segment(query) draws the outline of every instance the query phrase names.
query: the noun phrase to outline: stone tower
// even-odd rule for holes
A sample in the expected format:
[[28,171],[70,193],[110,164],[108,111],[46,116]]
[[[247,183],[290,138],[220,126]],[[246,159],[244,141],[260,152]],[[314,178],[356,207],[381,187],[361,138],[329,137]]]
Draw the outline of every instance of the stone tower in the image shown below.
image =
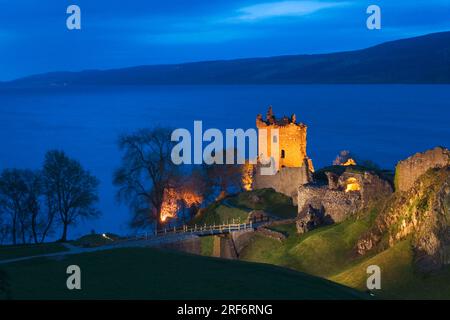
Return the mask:
[[306,161],[309,165],[313,165],[307,156],[306,147],[307,126],[302,123],[297,123],[295,113],[290,117],[285,116],[277,120],[270,105],[267,113],[265,121],[260,113],[256,119],[256,126],[258,129],[258,155],[261,157],[266,157],[271,155],[271,139],[267,139],[267,154],[263,154],[261,144],[263,140],[261,137],[261,129],[267,129],[267,137],[271,137],[271,129],[278,129],[279,133],[279,153],[275,160],[278,161],[280,168],[288,167],[293,168],[302,167]]

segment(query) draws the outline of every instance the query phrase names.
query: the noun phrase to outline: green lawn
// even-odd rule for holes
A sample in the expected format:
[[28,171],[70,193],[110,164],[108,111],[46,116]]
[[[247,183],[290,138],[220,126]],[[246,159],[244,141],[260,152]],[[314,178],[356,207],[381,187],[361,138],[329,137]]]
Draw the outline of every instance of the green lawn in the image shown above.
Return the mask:
[[[293,205],[291,198],[281,193],[276,192],[272,189],[259,189],[257,190],[242,192],[230,199],[229,202],[238,207],[244,208],[248,210],[263,210],[284,219],[289,218],[295,218],[297,215],[297,207]],[[254,202],[254,198],[259,198],[260,201]]]
[[[67,256],[63,259],[53,259],[41,258],[0,266],[7,275],[11,290],[10,298],[17,299],[350,299],[367,298],[367,295],[324,279],[270,265],[212,258],[147,248],[134,248],[130,249],[119,249]],[[82,289],[71,291],[66,288],[66,267],[73,264],[80,266],[82,277]]]
[[287,235],[288,237],[285,241],[281,242],[259,235],[255,236],[243,251],[240,256],[242,260],[270,263],[291,268],[312,274],[317,276],[328,277],[339,272],[345,267],[350,265],[356,262],[352,258],[352,250],[359,236],[369,228],[371,218],[357,220],[348,220],[342,223],[317,229],[302,235],[297,235],[295,224],[277,226],[271,228]]
[[201,249],[201,254],[205,256],[211,256],[213,255],[214,245],[214,236],[202,236],[204,237],[200,237]]
[[[292,199],[283,194],[276,192],[272,189],[260,189],[258,190],[242,192],[238,194],[213,203],[199,212],[189,224],[192,225],[196,224],[199,225],[207,224],[207,225],[227,223],[231,223],[233,219],[236,221],[246,222],[250,211],[255,210],[263,210],[282,219],[293,218],[297,217],[297,207],[292,205]],[[260,200],[255,203],[253,200],[256,197]]]
[[67,250],[62,244],[58,243],[43,243],[45,244],[27,245],[16,245],[0,246],[0,260],[6,260],[30,256],[52,253],[67,251]]
[[207,225],[216,225],[232,223],[234,218],[235,224],[239,222],[243,223],[247,222],[248,216],[248,211],[238,208],[229,207],[223,204],[219,203],[215,203],[204,210],[202,214],[196,216],[189,224],[193,226],[196,224],[197,226],[206,224]]

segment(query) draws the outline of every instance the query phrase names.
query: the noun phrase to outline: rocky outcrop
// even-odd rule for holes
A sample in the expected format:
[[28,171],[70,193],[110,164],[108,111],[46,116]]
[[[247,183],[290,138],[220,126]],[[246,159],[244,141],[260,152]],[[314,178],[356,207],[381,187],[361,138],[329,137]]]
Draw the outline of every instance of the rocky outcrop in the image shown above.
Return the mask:
[[450,213],[450,166],[430,169],[419,177],[406,192],[397,192],[392,196],[376,219],[373,227],[357,242],[356,249],[357,253],[362,255],[375,248],[382,249],[392,246],[401,240],[411,237],[415,258],[415,264],[422,271],[438,270],[447,260],[446,254],[450,241],[449,231]]
[[331,224],[334,222],[330,215],[326,214],[324,207],[317,209],[313,207],[309,204],[307,208],[299,217],[296,222],[297,232],[301,234],[312,230],[320,226]]
[[389,182],[380,178],[378,175],[368,171],[358,172],[344,171],[341,175],[331,172],[325,172],[328,179],[328,185],[317,185],[313,184],[303,185],[298,187],[298,210],[297,229],[300,234],[311,230],[319,226],[343,221],[349,217],[354,215],[371,204],[387,197],[392,193],[392,188]]
[[439,167],[444,167],[450,165],[450,150],[442,147],[437,147],[422,153],[418,153],[398,163],[396,167],[395,186],[397,191],[405,191],[409,190],[417,179],[429,169]]

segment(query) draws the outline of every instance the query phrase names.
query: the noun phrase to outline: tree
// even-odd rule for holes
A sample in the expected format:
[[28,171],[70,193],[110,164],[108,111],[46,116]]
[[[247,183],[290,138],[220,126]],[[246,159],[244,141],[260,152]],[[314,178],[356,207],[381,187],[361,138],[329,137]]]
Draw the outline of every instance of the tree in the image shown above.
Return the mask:
[[119,138],[118,144],[119,148],[123,153],[120,167],[115,171],[113,182],[119,189],[117,193],[118,200],[127,203],[133,211],[133,217],[131,225],[137,228],[147,226],[156,221],[158,227],[161,222],[161,209],[164,199],[164,191],[176,186],[179,174],[179,167],[172,162],[171,157],[171,151],[174,144],[171,140],[171,130],[166,128],[154,128],[152,129],[142,129],[132,134],[124,135]]
[[25,204],[26,214],[28,217],[32,239],[36,244],[44,242],[47,235],[52,230],[55,213],[55,205],[51,193],[46,191],[44,187],[44,179],[41,171],[37,171],[25,170],[24,172],[23,179],[27,189],[27,196]]
[[46,153],[43,170],[43,185],[49,206],[50,210],[55,210],[63,227],[63,231],[60,241],[67,241],[68,226],[76,224],[79,219],[87,219],[96,217],[101,213],[94,207],[98,200],[98,189],[99,181],[81,166],[79,162],[70,158],[62,151],[53,150]]
[[[242,189],[243,165],[237,163],[236,158],[233,164],[226,164],[226,156],[227,152],[232,152],[233,150],[223,150],[219,156],[223,158],[223,164],[215,164],[208,165],[204,164],[203,168],[205,172],[205,178],[210,187],[216,191],[219,195],[219,197],[223,197],[227,195],[231,191],[241,191]],[[234,150],[235,157],[236,157],[238,151]]]
[[2,212],[0,209],[0,245],[4,244],[7,240],[10,235],[10,228],[9,224],[7,224],[5,220],[1,217]]
[[0,176],[0,203],[2,210],[9,214],[11,223],[11,237],[13,244],[17,244],[17,238],[19,229],[22,236],[23,243],[25,243],[25,226],[26,222],[25,211],[27,194],[26,185],[23,179],[23,171],[18,169],[4,169]]

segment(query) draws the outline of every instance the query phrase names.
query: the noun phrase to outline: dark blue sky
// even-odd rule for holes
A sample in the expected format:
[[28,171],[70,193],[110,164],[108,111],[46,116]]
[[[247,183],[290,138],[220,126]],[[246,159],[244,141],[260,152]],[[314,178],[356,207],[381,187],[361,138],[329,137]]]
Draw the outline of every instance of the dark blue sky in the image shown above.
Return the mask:
[[[302,1],[250,0],[168,0],[164,1],[110,0],[0,0],[0,80],[7,80],[35,73],[62,70],[102,69],[147,64],[172,63],[190,61],[305,53],[317,53],[362,48],[385,41],[440,31],[450,30],[450,0],[430,0],[426,1],[410,0],[320,0]],[[378,4],[382,10],[382,30],[369,31],[366,27],[366,7],[371,4]],[[73,3],[79,5],[82,11],[82,30],[69,31],[66,27],[66,8]]]

